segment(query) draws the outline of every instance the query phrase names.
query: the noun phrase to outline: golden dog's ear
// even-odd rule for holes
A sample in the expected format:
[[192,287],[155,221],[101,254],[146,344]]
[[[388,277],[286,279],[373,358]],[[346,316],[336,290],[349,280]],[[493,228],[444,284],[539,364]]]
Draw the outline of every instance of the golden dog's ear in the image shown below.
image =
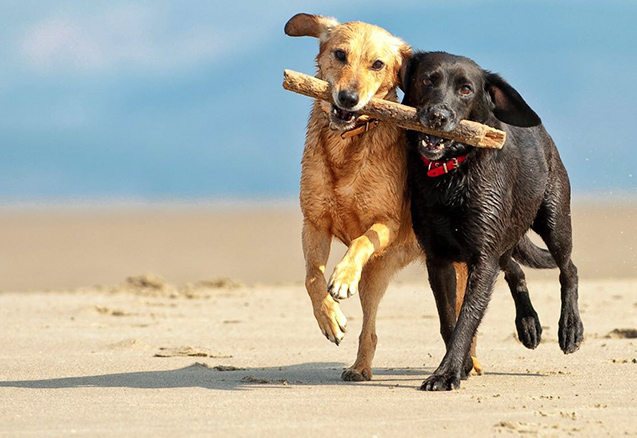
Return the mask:
[[285,25],[285,33],[289,36],[297,37],[300,36],[311,36],[323,40],[327,38],[330,30],[340,23],[334,18],[308,14],[300,13],[292,17]]
[[413,54],[413,51],[410,46],[405,43],[403,43],[400,48],[401,60],[401,64],[400,68],[398,72],[398,85],[400,89],[404,92],[406,91],[406,86],[405,82],[406,78],[408,64]]

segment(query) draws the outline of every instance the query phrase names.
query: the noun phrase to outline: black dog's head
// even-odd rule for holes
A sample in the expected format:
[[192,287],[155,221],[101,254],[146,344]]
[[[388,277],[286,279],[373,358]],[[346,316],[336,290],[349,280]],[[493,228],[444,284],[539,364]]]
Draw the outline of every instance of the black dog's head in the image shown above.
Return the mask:
[[[452,131],[460,121],[464,119],[498,127],[497,120],[512,125],[523,127],[529,127],[541,124],[540,118],[526,103],[517,91],[498,75],[484,70],[470,59],[441,52],[422,52],[414,55],[410,60],[404,73],[405,97],[403,103],[417,108],[420,121],[425,126],[444,132]],[[462,154],[470,147],[428,134],[418,133],[418,149],[422,156],[433,161]]]

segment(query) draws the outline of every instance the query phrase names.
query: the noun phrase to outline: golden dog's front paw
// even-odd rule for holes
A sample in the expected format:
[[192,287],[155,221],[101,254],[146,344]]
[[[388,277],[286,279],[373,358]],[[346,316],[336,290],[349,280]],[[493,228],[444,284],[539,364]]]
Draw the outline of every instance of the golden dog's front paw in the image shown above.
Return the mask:
[[341,310],[339,305],[328,295],[315,309],[314,313],[321,330],[328,340],[338,345],[345,336],[347,320]]
[[361,270],[359,267],[352,264],[341,262],[336,266],[328,284],[328,290],[331,296],[336,300],[345,299],[357,293],[358,289],[358,285],[361,275]]

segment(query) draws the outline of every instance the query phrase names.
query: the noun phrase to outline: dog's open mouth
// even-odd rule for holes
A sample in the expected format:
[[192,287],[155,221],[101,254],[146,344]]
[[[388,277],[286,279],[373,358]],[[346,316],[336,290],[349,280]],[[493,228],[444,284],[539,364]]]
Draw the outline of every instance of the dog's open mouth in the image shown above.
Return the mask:
[[342,109],[334,105],[331,106],[330,117],[331,125],[332,129],[341,130],[351,129],[354,125],[359,116],[356,112],[353,112]]
[[439,159],[445,154],[445,149],[453,144],[453,140],[445,139],[434,135],[426,134],[421,134],[418,149],[422,156],[432,161]]

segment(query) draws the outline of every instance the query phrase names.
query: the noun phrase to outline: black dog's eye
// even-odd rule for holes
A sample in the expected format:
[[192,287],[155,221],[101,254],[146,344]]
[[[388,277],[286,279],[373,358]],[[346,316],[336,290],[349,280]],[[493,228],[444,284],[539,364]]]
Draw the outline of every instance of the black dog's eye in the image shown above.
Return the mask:
[[464,85],[459,89],[460,94],[464,95],[468,95],[473,91],[471,87],[468,85]]
[[334,51],[334,55],[336,59],[342,62],[346,62],[346,55],[345,51],[341,50],[342,49],[338,49]]
[[433,86],[433,82],[430,77],[425,77],[423,80],[423,84],[427,87],[431,87]]
[[371,69],[377,71],[381,70],[384,66],[385,65],[382,61],[378,60],[377,60],[372,64]]

